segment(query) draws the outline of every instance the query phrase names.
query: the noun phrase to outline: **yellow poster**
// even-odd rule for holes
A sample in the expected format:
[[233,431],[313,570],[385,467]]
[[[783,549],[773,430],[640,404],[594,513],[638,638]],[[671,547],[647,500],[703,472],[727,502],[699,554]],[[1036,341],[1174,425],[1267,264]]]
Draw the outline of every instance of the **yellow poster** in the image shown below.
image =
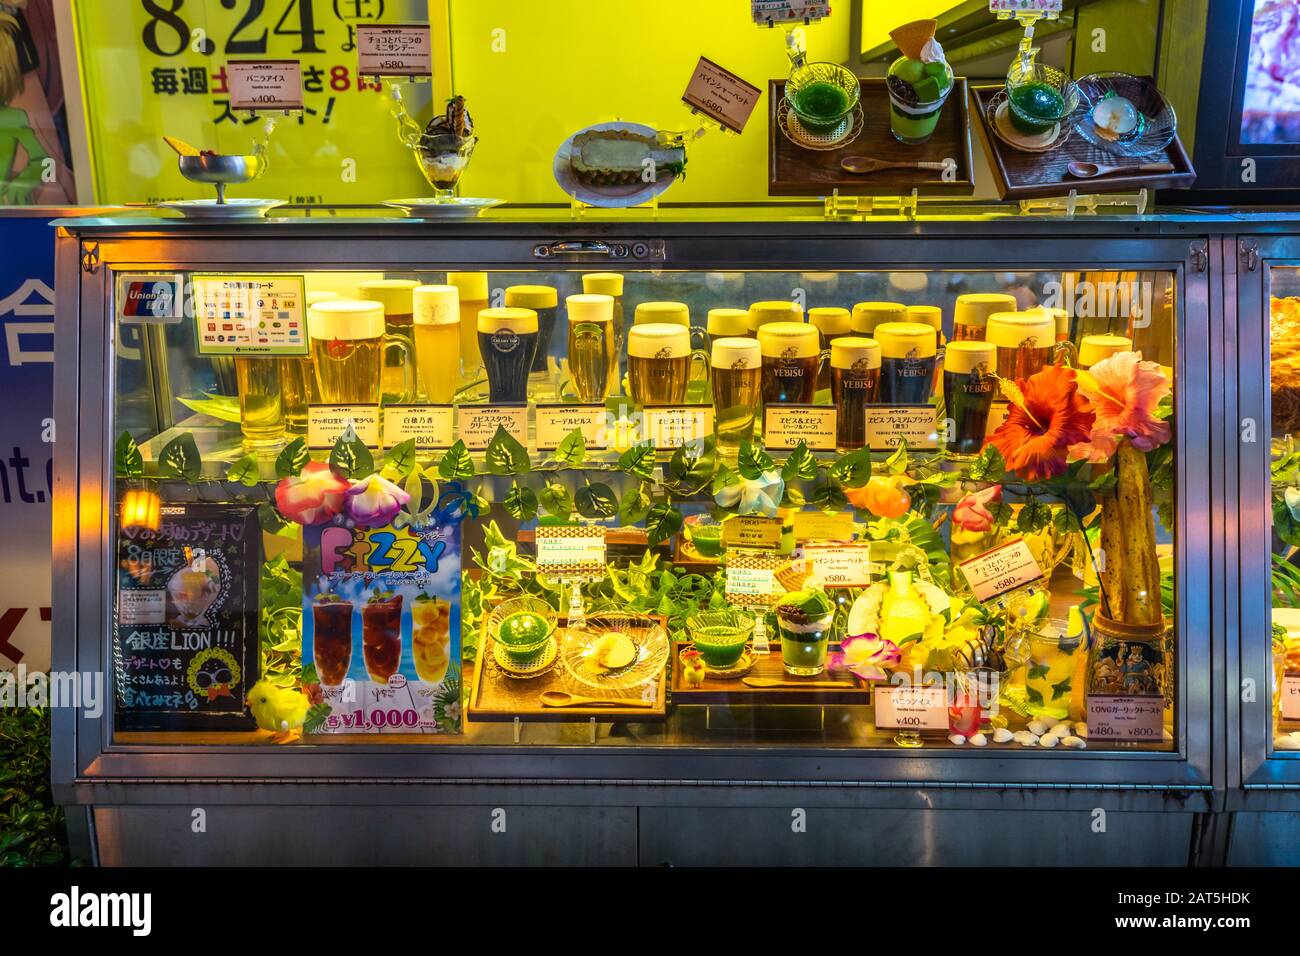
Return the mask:
[[[432,194],[408,149],[400,142],[390,94],[377,80],[358,75],[355,28],[369,23],[428,23],[426,0],[77,0],[73,4],[97,202],[110,203],[212,198],[213,189],[181,178],[174,152],[161,140],[164,134],[216,153],[251,153],[263,131],[263,121],[231,109],[225,64],[231,60],[296,59],[302,64],[305,109],[298,115],[275,114],[278,122],[269,140],[267,173],[252,183],[229,187],[230,197],[283,199],[294,203],[353,204]],[[423,125],[431,116],[431,84],[402,81],[399,86],[410,113]]]

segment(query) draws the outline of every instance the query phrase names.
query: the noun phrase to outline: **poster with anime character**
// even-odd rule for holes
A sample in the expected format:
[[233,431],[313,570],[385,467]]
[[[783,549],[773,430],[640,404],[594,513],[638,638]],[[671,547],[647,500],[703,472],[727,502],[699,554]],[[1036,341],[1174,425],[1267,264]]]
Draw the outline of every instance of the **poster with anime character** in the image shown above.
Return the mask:
[[68,205],[76,202],[52,0],[0,0],[0,205]]

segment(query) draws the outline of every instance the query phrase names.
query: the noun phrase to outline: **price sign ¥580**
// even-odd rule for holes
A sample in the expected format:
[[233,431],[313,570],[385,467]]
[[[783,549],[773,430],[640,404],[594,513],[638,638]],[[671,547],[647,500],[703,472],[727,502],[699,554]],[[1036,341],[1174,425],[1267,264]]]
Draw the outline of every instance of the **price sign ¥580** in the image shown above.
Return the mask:
[[358,71],[365,76],[395,76],[426,77],[432,74],[432,49],[430,28],[427,24],[404,26],[371,24],[356,26],[356,42],[358,53]]
[[682,98],[687,105],[707,115],[727,129],[737,133],[742,132],[761,95],[760,89],[702,56],[697,64]]

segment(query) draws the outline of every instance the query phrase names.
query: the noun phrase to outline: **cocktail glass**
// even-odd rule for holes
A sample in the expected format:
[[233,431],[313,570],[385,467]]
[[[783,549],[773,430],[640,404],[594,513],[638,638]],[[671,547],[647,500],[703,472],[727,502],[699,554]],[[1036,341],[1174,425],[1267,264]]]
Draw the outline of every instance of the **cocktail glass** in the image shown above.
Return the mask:
[[429,600],[417,600],[412,604],[411,611],[413,625],[412,638],[412,647],[415,669],[420,680],[432,683],[439,683],[445,678],[450,658],[450,606],[448,602],[434,598]]
[[382,684],[387,684],[391,676],[399,670],[402,644],[401,631],[402,594],[387,596],[376,595],[371,597],[363,609],[362,615],[363,631],[363,655],[367,671],[372,681]]
[[337,687],[343,684],[350,668],[352,651],[352,614],[354,606],[352,602],[339,599],[332,595],[324,595],[313,604],[313,660],[321,685],[329,687]]
[[1050,619],[1041,623],[1028,636],[1028,658],[1025,671],[1025,686],[1028,699],[1027,708],[1034,716],[1057,720],[1069,719],[1073,694],[1073,683],[1078,659],[1077,654],[1084,643],[1082,635],[1067,636],[1067,621],[1063,619]]

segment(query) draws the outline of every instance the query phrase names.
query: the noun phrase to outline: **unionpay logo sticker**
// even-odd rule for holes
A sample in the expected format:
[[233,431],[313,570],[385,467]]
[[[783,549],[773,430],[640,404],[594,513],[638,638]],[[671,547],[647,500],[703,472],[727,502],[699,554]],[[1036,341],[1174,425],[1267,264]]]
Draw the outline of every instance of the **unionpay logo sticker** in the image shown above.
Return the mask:
[[141,324],[150,323],[175,324],[183,318],[182,279],[180,274],[144,275],[118,276],[117,298],[120,321],[124,324]]

